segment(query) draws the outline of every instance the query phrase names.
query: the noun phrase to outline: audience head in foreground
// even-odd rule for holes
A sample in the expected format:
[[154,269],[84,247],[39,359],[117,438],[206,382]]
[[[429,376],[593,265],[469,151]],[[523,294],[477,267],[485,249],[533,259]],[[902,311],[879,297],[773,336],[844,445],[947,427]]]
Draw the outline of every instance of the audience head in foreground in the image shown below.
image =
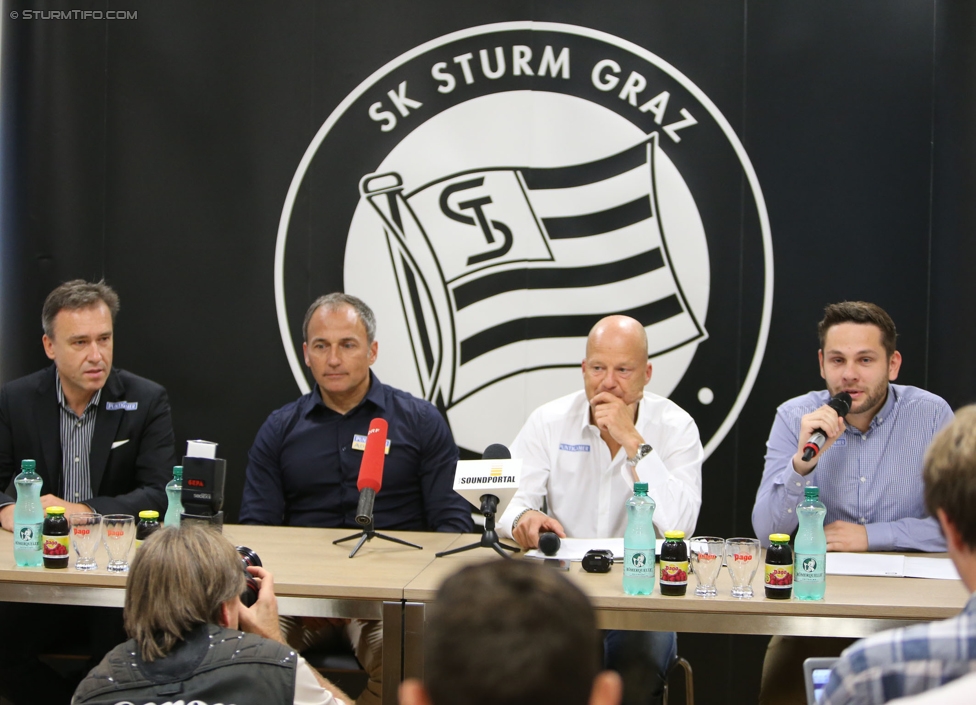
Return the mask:
[[871,705],[922,692],[941,686],[976,670],[976,406],[967,406],[957,412],[953,421],[935,437],[925,456],[923,472],[926,504],[930,513],[937,518],[945,536],[948,553],[971,596],[960,614],[947,620],[883,632],[858,642],[845,651],[832,673],[825,691],[824,702],[828,705],[852,704]]
[[259,584],[257,600],[251,608],[243,605],[240,597],[245,587],[245,577],[238,551],[219,533],[210,527],[189,523],[177,528],[165,528],[152,535],[137,551],[128,576],[124,612],[125,627],[131,639],[110,651],[79,685],[72,703],[111,704],[126,702],[138,705],[174,700],[201,702],[319,703],[328,705],[352,702],[339,690],[320,677],[282,641],[271,573],[258,566],[247,569]]
[[601,670],[602,645],[591,606],[582,592],[556,571],[531,561],[505,560],[467,567],[450,577],[439,590],[436,602],[430,607],[426,630],[424,683],[414,679],[403,682],[400,692],[400,705],[604,705],[620,703],[621,683],[618,674]]

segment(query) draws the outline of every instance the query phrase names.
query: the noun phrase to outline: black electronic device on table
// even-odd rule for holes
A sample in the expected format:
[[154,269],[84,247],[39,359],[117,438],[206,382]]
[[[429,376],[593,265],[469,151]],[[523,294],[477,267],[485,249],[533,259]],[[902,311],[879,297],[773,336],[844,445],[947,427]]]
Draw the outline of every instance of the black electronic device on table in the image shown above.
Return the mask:
[[[183,507],[181,522],[198,522],[208,524],[222,530],[224,515],[222,511],[226,473],[226,460],[215,457],[217,444],[204,441],[189,441],[187,453],[182,460],[183,469],[181,499]],[[214,457],[206,457],[198,454],[207,452],[209,445]]]

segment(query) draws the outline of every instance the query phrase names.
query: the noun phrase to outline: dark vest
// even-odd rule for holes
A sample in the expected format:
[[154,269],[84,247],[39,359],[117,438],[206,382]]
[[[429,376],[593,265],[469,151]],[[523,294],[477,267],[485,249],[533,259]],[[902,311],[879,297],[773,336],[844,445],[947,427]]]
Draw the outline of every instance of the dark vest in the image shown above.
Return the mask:
[[130,640],[112,650],[80,684],[72,700],[72,704],[113,705],[155,705],[189,703],[204,705],[293,705],[297,655],[288,647],[262,637],[212,625],[201,625],[190,632],[165,658],[149,663],[142,661],[134,640]]

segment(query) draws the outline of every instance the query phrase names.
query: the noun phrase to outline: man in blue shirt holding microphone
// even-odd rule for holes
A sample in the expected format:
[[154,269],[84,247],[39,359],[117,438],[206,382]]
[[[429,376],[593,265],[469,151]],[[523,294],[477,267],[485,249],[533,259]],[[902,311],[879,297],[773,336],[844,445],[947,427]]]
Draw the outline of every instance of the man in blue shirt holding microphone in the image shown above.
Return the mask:
[[[937,520],[926,512],[921,468],[925,451],[935,434],[954,418],[946,400],[917,387],[895,384],[903,358],[896,349],[897,332],[890,316],[876,304],[857,301],[830,304],[818,326],[820,372],[828,387],[784,402],[778,409],[767,445],[765,467],[752,515],[754,531],[765,544],[771,532],[793,533],[798,524],[794,509],[802,500],[805,486],[817,486],[827,511],[824,527],[828,551],[944,551],[946,545]],[[767,650],[759,703],[805,702],[800,674],[805,657],[837,655],[851,640],[773,637]],[[842,418],[827,403],[843,391],[851,395],[851,410]],[[802,458],[807,441],[819,429],[825,438],[818,453],[808,461]]]

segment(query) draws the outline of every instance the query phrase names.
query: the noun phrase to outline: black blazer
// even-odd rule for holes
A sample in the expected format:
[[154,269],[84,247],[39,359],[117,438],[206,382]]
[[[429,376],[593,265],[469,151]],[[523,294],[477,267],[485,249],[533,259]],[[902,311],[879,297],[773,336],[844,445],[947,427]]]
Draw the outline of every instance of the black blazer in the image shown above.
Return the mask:
[[[113,367],[101,394],[90,449],[90,469],[93,498],[84,501],[100,514],[121,513],[137,516],[139,511],[153,509],[163,513],[166,508],[165,484],[171,479],[175,456],[171,415],[166,391],[160,384]],[[44,482],[42,494],[54,494],[63,498],[63,482],[59,408],[55,386],[55,368],[53,364],[48,368],[5,384],[0,391],[0,489],[7,488],[25,458],[37,460],[37,470]],[[124,401],[138,404],[136,409],[106,410],[106,403]],[[0,506],[17,498],[0,492]]]

